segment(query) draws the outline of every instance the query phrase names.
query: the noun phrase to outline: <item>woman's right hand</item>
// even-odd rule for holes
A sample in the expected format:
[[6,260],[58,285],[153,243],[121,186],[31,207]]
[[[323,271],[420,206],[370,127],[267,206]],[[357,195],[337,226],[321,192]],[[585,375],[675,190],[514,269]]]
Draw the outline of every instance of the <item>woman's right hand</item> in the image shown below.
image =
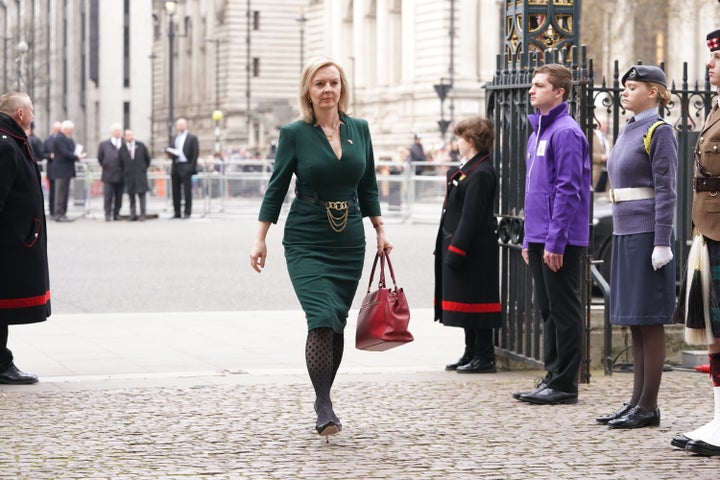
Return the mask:
[[256,272],[260,273],[265,266],[265,261],[267,253],[267,249],[265,241],[259,240],[255,240],[251,249],[249,257],[250,257],[250,265]]

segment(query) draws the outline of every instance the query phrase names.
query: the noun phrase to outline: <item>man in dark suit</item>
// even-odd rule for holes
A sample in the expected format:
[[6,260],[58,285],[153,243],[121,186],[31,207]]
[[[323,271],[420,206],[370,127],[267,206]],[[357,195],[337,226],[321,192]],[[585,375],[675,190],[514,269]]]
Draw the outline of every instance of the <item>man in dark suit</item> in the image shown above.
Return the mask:
[[149,189],[147,174],[147,170],[151,162],[151,158],[148,150],[142,142],[135,141],[133,131],[127,128],[124,133],[124,139],[123,144],[119,152],[119,156],[124,174],[124,179],[130,201],[130,220],[134,221],[138,220],[136,209],[136,195],[138,196],[140,207],[140,215],[139,220],[144,221],[146,217],[146,193]]
[[[192,212],[192,177],[197,171],[197,162],[199,154],[199,146],[197,137],[189,132],[187,128],[187,122],[185,118],[179,118],[176,122],[176,130],[177,134],[171,147],[166,150],[170,155],[172,160],[171,176],[174,213],[173,218],[189,218]],[[183,213],[181,217],[182,204],[181,200],[181,188],[185,200]]]
[[15,365],[13,354],[7,347],[9,325],[43,322],[51,314],[44,204],[38,164],[30,154],[26,135],[33,117],[33,105],[27,94],[12,92],[0,96],[0,246],[0,262],[4,274],[0,276],[0,384],[32,384],[38,381],[37,376],[20,371]]
[[30,144],[34,159],[37,162],[41,160],[43,155],[43,143],[34,133],[35,125],[33,121],[30,126],[29,133],[27,137],[29,144]]
[[75,153],[75,142],[72,138],[75,126],[73,122],[69,120],[62,121],[60,132],[53,142],[53,170],[55,178],[56,195],[55,202],[55,220],[59,222],[65,222],[72,221],[66,216],[69,194],[70,182],[75,175],[75,163],[85,157],[84,152],[77,156]]
[[48,203],[50,216],[54,218],[55,202],[55,179],[53,167],[54,165],[53,160],[54,156],[53,147],[53,141],[59,134],[61,127],[61,122],[54,122],[50,134],[45,140],[43,144],[43,157],[46,162],[46,167],[45,171],[48,184]]
[[116,123],[111,126],[111,137],[101,142],[98,149],[98,161],[102,168],[102,172],[101,179],[103,184],[105,220],[120,220],[119,214],[122,203],[122,197],[124,189],[124,177],[121,162],[119,156],[119,151],[123,144],[122,135],[122,128],[120,124]]

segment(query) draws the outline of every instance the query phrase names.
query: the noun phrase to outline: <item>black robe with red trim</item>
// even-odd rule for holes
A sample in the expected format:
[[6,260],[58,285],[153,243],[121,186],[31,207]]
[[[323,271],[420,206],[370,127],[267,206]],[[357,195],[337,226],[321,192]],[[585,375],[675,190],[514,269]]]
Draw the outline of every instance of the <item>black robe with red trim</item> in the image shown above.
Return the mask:
[[471,159],[458,169],[450,170],[447,175],[447,191],[436,242],[435,255],[435,280],[434,319],[446,325],[469,328],[493,328],[501,326],[501,306],[499,296],[499,251],[496,220],[494,208],[498,179],[488,154],[482,152]]
[[25,324],[45,321],[51,312],[47,250],[46,223],[39,168],[33,156],[26,136],[19,125],[8,115],[0,113],[0,324]]

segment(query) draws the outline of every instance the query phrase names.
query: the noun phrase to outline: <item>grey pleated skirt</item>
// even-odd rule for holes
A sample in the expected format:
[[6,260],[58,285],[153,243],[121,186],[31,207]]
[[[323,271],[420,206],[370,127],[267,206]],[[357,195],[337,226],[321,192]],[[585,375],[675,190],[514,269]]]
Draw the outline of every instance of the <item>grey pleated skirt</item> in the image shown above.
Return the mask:
[[[610,318],[612,324],[634,326],[671,324],[671,316],[676,304],[675,281],[675,263],[674,259],[657,271],[653,270],[651,258],[654,247],[654,232],[628,235],[613,235],[610,283],[611,287]],[[670,244],[674,244],[674,235]]]

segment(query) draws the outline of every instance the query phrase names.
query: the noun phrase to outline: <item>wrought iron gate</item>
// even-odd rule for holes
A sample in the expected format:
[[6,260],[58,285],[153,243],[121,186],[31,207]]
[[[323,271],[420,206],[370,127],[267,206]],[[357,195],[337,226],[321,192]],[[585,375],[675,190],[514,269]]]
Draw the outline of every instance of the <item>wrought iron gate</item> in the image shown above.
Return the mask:
[[[495,78],[485,86],[487,94],[487,117],[495,121],[496,135],[493,158],[500,180],[496,210],[499,220],[501,275],[501,297],[504,315],[503,327],[497,332],[496,345],[502,356],[536,367],[542,367],[542,317],[534,305],[532,278],[520,254],[522,245],[526,142],[531,132],[527,116],[532,110],[528,94],[534,70],[544,63],[563,63],[573,71],[574,88],[569,99],[570,111],[588,137],[592,156],[593,132],[600,118],[605,118],[610,126],[608,135],[614,140],[631,114],[625,111],[620,102],[623,87],[620,83],[621,72],[616,60],[611,85],[603,79],[597,86],[593,75],[593,62],[587,58],[586,48],[582,47],[569,53],[563,49],[532,54],[525,65],[516,66],[504,56],[499,56]],[[693,148],[704,119],[710,110],[713,93],[707,77],[703,89],[696,84],[692,89],[688,84],[687,64],[684,63],[680,88],[672,80],[674,72],[667,72],[672,96],[671,103],[658,112],[674,126],[678,142],[677,212],[676,217],[676,263],[678,272],[683,272],[690,238],[690,213],[692,198]],[[594,228],[595,218],[589,227],[591,242],[585,264],[583,299],[586,310],[586,332],[585,349],[581,372],[581,381],[590,382],[590,311],[592,286],[603,284],[602,271],[608,272],[608,265],[597,269],[596,261],[609,258],[609,244],[599,245],[599,241],[608,242],[610,238],[599,238]],[[612,370],[611,328],[606,307],[603,355],[606,374]],[[608,292],[604,304],[609,304]]]

